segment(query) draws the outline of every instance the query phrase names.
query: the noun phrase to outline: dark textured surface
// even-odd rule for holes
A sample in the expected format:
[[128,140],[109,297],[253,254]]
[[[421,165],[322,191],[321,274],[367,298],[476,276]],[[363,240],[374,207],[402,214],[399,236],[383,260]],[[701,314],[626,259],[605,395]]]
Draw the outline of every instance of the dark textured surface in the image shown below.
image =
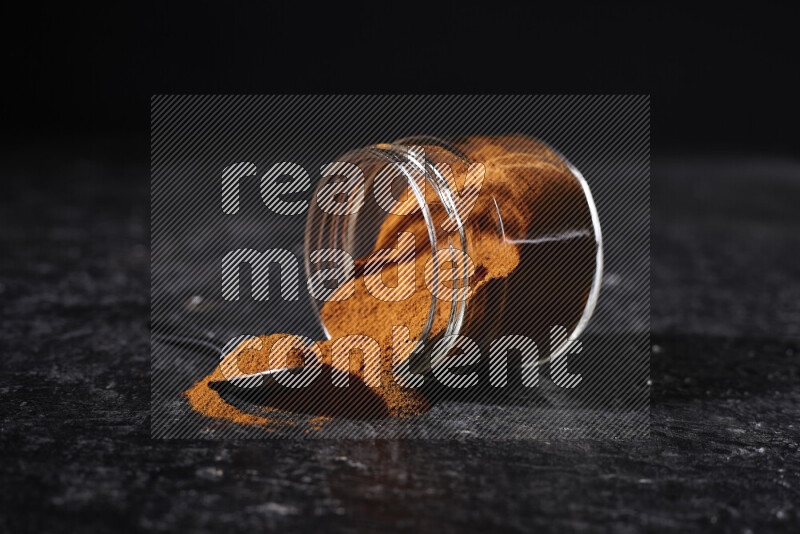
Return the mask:
[[800,524],[800,380],[797,363],[800,350],[800,211],[800,162],[780,159],[655,159],[653,168],[652,379],[651,438],[637,441],[507,442],[454,441],[352,442],[243,441],[235,442],[163,441],[149,439],[148,242],[148,182],[146,166],[96,142],[42,155],[23,152],[6,154],[0,232],[0,295],[2,299],[0,397],[2,420],[0,475],[2,479],[0,531],[239,531],[269,528],[312,531],[382,531],[596,530],[794,531]]

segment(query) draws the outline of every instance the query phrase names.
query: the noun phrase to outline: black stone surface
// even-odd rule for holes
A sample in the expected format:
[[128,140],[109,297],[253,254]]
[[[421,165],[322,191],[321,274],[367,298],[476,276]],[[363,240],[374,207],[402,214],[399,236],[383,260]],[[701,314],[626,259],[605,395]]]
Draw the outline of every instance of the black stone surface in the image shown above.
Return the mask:
[[653,167],[651,437],[635,441],[502,442],[464,441],[205,441],[151,440],[149,420],[149,335],[148,180],[145,146],[122,147],[100,140],[42,152],[8,149],[5,155],[0,233],[0,315],[1,506],[0,529],[5,532],[91,532],[104,531],[223,532],[268,530],[333,532],[378,531],[430,532],[555,531],[796,531],[800,523],[800,380],[797,357],[800,352],[800,161],[777,158],[656,158]]

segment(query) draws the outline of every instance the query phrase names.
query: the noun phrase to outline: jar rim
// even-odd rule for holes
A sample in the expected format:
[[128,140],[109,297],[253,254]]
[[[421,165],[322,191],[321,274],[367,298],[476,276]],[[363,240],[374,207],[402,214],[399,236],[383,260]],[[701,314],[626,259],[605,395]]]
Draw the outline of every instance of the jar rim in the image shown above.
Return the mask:
[[[338,161],[346,161],[368,159],[391,165],[398,169],[405,178],[424,219],[432,252],[439,249],[433,217],[424,192],[409,171],[408,166],[423,176],[426,184],[430,184],[448,215],[457,224],[459,245],[462,251],[467,252],[467,239],[455,199],[454,193],[434,162],[429,159],[424,150],[426,146],[434,146],[454,155],[458,159],[469,164],[469,158],[459,150],[442,139],[428,136],[402,138],[391,143],[377,144],[353,150],[337,158]],[[445,335],[455,337],[463,327],[467,306],[466,299],[458,299],[459,291],[454,291]],[[431,301],[425,326],[416,342],[424,343],[429,340],[440,298],[431,292]],[[310,256],[314,210],[311,209],[307,218],[306,227],[304,265],[307,276],[311,276]],[[354,213],[347,215],[345,243],[352,245],[357,226],[360,220],[360,209]],[[437,283],[441,269],[436,253],[431,256],[433,260],[432,287],[438,287]],[[321,318],[320,304],[310,295],[312,304],[327,339],[332,338]],[[465,264],[464,276],[455,279],[454,283],[467,283],[468,278]],[[325,184],[325,180],[321,180],[314,192],[314,199]],[[372,183],[364,184],[365,192],[370,189]],[[374,174],[366,179],[374,181]],[[420,146],[423,150],[414,150]]]

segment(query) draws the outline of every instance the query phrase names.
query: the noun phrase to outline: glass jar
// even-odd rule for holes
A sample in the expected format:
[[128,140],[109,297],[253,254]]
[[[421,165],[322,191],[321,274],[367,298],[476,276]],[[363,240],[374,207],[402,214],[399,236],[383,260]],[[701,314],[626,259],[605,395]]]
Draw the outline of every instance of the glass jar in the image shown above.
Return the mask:
[[[429,137],[411,137],[351,151],[323,169],[323,177],[312,200],[306,224],[305,265],[308,278],[324,266],[326,257],[314,251],[337,249],[354,258],[355,277],[362,277],[368,268],[366,258],[394,244],[400,231],[414,233],[415,258],[427,259],[425,272],[418,265],[415,272],[433,282],[426,286],[417,280],[416,291],[422,291],[427,315],[423,325],[411,334],[425,348],[435,341],[466,335],[484,349],[493,340],[508,335],[527,336],[541,348],[539,364],[567,349],[586,327],[597,302],[602,274],[602,236],[597,211],[586,179],[562,156],[542,142],[519,135],[488,137],[465,137],[446,140]],[[323,318],[326,303],[311,298],[328,339],[332,336]],[[554,346],[550,338],[557,327],[567,334]],[[466,254],[469,260],[456,259],[455,252]],[[450,287],[439,294],[434,288]]]

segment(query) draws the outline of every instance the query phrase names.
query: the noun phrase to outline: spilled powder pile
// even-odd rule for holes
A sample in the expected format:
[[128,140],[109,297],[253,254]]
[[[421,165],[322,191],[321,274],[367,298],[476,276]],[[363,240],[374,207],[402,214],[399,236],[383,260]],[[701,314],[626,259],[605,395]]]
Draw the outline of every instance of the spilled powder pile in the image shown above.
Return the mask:
[[[408,328],[410,340],[416,340],[422,333],[430,311],[431,294],[425,283],[425,266],[432,255],[425,221],[418,210],[410,215],[388,215],[381,227],[374,250],[396,248],[400,232],[412,232],[415,237],[415,256],[416,290],[409,298],[394,303],[377,299],[365,288],[364,258],[356,262],[355,294],[346,300],[326,302],[321,311],[322,319],[332,341],[318,341],[325,369],[348,373],[349,387],[332,388],[330,374],[315,381],[314,405],[310,408],[290,392],[283,398],[273,398],[256,413],[246,413],[228,403],[208,386],[210,382],[232,377],[233,359],[238,359],[238,369],[243,374],[303,365],[305,360],[300,350],[290,351],[283,357],[271,354],[272,345],[287,334],[262,335],[260,348],[240,348],[227,356],[211,374],[201,379],[183,394],[194,410],[208,417],[225,419],[242,424],[272,426],[293,425],[285,410],[313,414],[311,428],[318,428],[327,417],[339,415],[408,417],[423,413],[430,408],[428,399],[416,389],[401,387],[393,377],[392,364],[409,356],[411,344],[392,349],[392,325],[403,325]],[[489,305],[481,290],[491,281],[507,277],[520,266],[520,247],[504,238],[504,234],[524,235],[535,218],[547,217],[549,204],[536,202],[543,197],[578,198],[580,187],[561,158],[542,144],[522,136],[465,137],[454,144],[470,160],[485,165],[485,177],[478,197],[465,225],[468,253],[476,268],[469,281],[472,292],[469,303],[471,316]],[[377,387],[369,387],[365,381],[368,368],[363,352],[352,351],[349,359],[332,358],[332,344],[339,338],[353,334],[369,336],[380,344],[380,370]],[[434,192],[428,189],[426,194],[439,234],[437,238],[440,248],[449,246],[448,234],[441,230],[446,215]],[[451,305],[443,300],[437,307],[430,336],[445,332]],[[383,273],[383,281],[390,287],[397,282],[397,268],[389,267]],[[453,168],[455,185],[462,192],[467,170]],[[426,147],[426,156],[436,162],[436,147]],[[497,206],[502,206],[502,231],[498,225]]]

